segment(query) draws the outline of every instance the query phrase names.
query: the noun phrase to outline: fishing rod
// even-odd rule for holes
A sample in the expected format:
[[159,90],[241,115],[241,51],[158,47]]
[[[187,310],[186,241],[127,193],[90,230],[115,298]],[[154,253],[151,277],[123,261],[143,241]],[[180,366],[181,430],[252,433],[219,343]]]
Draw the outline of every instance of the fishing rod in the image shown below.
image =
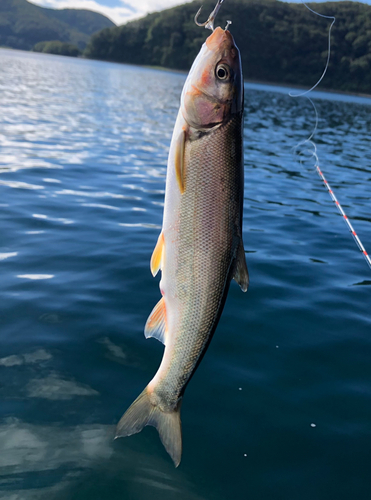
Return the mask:
[[307,95],[316,88],[323,79],[327,71],[329,64],[331,52],[331,31],[336,19],[334,16],[327,16],[319,13],[310,8],[305,2],[304,0],[301,0],[305,7],[311,12],[320,17],[332,20],[328,34],[328,53],[325,68],[318,82],[308,90],[301,93],[288,92],[291,97],[300,97],[305,96],[310,102],[314,108],[316,119],[314,128],[310,136],[305,140],[299,143],[294,149],[297,150],[305,144],[309,145],[313,148],[312,150],[308,149],[306,151],[311,153],[311,157],[315,158],[315,168],[319,176],[322,180],[330,195],[353,237],[359,249],[362,253],[371,270],[371,259],[345,212],[325,177],[319,165],[319,158],[317,154],[317,149],[315,144],[312,140],[318,127],[318,115],[316,107],[312,100]]

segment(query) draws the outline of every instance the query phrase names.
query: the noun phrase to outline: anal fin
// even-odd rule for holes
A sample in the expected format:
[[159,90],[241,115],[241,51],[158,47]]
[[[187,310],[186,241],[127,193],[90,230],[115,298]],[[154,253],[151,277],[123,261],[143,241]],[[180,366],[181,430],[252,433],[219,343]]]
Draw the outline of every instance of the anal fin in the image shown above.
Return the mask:
[[152,311],[146,322],[144,333],[146,338],[155,338],[161,342],[166,346],[166,335],[167,331],[166,318],[166,310],[164,298],[161,298]]
[[244,249],[242,239],[241,239],[238,247],[236,259],[236,267],[235,272],[233,278],[239,285],[242,291],[246,292],[249,285],[249,276],[247,267],[246,262]]
[[164,237],[162,232],[161,232],[158,238],[154,251],[153,251],[150,263],[150,267],[152,275],[155,276],[162,267],[162,260],[164,245]]

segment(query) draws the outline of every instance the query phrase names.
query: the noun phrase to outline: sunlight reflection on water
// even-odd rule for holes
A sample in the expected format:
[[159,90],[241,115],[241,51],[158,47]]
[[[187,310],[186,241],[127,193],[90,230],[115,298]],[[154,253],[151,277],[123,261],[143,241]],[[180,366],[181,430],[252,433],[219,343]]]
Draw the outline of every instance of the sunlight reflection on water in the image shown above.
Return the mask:
[[[289,98],[287,89],[253,84],[245,85],[245,180],[244,239],[252,286],[244,296],[233,283],[213,342],[183,400],[184,453],[181,467],[175,471],[153,428],[126,440],[113,441],[114,425],[156,370],[163,350],[159,343],[144,340],[143,329],[147,316],[159,297],[158,282],[150,277],[149,260],[161,227],[167,154],[185,75],[141,68],[0,49],[0,261],[2,281],[0,384],[0,497],[7,500],[128,499],[195,500],[241,498],[273,499],[279,492],[284,500],[302,500],[341,498],[344,492],[338,475],[348,477],[353,490],[345,496],[363,499],[369,484],[368,462],[371,418],[367,387],[371,385],[369,288],[368,269],[310,164],[299,165],[291,149],[310,134],[314,119],[309,103]],[[366,247],[371,248],[370,193],[370,100],[318,93],[319,128],[316,140],[324,172],[357,227]],[[349,468],[345,456],[353,457]]]

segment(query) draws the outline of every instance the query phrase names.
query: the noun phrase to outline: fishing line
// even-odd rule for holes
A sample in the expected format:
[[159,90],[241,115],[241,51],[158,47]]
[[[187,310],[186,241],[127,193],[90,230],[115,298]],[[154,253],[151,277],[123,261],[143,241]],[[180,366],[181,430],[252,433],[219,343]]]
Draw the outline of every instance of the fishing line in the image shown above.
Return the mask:
[[[307,95],[317,87],[323,79],[327,71],[329,65],[331,52],[331,31],[335,21],[335,16],[327,16],[319,13],[310,8],[305,2],[304,0],[301,0],[302,4],[311,12],[320,17],[332,20],[328,33],[328,53],[325,68],[321,76],[315,85],[312,86],[309,90],[299,93],[290,92],[289,95],[295,98],[305,96],[311,104],[315,113],[315,124],[312,132],[308,138],[298,143],[294,150],[295,154],[299,156],[308,155],[310,159],[314,158],[314,166],[319,176],[322,180],[336,206],[348,227],[359,249],[362,253],[371,270],[371,259],[354,229],[345,212],[326,179],[319,165],[319,158],[317,152],[317,148],[313,140],[312,140],[318,128],[318,113],[315,104]],[[301,149],[305,145],[309,147]],[[302,158],[299,163],[303,163]]]

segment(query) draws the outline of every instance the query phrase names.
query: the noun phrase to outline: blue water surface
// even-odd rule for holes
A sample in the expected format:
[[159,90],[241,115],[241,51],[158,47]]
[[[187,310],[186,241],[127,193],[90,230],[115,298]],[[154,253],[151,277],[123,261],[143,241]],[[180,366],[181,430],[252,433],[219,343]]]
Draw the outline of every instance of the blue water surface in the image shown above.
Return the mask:
[[[143,328],[148,315],[160,297],[158,278],[152,279],[148,263],[161,228],[167,155],[185,75],[137,67],[1,49],[0,54],[0,400],[0,498],[16,500],[159,500],[227,500],[240,498],[255,500],[365,500],[370,498],[371,437],[371,272],[313,167],[313,161],[300,162],[292,149],[310,135],[316,118],[309,100],[289,97],[287,89],[246,83],[244,240],[251,283],[246,295],[233,283],[217,331],[205,357],[186,392],[182,408],[184,452],[180,467],[175,469],[152,427],[130,438],[113,441],[115,423],[156,372],[164,348],[158,341],[144,339]],[[371,250],[371,99],[321,93],[314,96],[319,118],[315,140],[322,169],[367,249]]]

